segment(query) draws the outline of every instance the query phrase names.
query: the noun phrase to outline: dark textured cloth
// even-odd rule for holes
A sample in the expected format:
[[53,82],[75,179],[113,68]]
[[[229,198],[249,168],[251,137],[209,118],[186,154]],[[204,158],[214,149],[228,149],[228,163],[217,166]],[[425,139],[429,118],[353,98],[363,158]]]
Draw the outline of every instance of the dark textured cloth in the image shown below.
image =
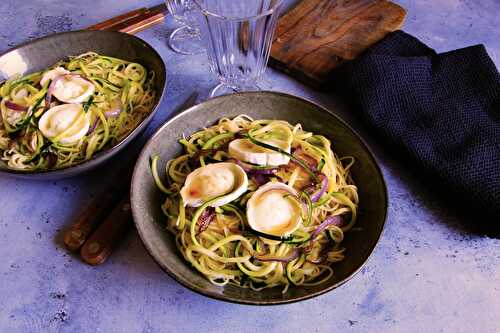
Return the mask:
[[351,92],[370,125],[418,168],[422,173],[432,177],[439,188],[445,188],[475,210],[476,217],[496,230],[500,225],[500,76],[495,66],[482,45],[473,46],[445,53],[438,54],[415,38],[401,31],[395,31],[371,48],[350,66]]

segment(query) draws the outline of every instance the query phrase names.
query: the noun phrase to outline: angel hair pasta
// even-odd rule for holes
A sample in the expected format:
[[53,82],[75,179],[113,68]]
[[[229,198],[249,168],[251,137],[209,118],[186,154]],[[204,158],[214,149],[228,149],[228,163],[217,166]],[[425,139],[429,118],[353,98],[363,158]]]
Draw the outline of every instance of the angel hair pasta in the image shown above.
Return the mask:
[[29,171],[64,168],[89,159],[96,153],[122,140],[150,113],[156,101],[154,86],[154,73],[148,71],[140,64],[102,55],[92,52],[88,52],[59,62],[46,70],[19,77],[12,78],[0,84],[0,149],[1,157],[11,169]]
[[157,170],[159,157],[153,156],[151,162],[153,176],[160,190],[167,195],[161,207],[166,216],[168,230],[174,234],[177,247],[184,258],[211,282],[218,285],[232,284],[257,290],[279,286],[286,292],[290,286],[309,286],[319,284],[330,278],[333,273],[332,264],[344,259],[345,250],[342,246],[345,232],[349,231],[356,221],[358,202],[357,188],[349,173],[354,161],[352,157],[339,158],[332,150],[330,141],[326,137],[304,130],[301,126],[278,120],[254,120],[247,116],[241,115],[233,119],[223,118],[217,124],[180,139],[184,153],[166,163],[166,179],[161,179]]

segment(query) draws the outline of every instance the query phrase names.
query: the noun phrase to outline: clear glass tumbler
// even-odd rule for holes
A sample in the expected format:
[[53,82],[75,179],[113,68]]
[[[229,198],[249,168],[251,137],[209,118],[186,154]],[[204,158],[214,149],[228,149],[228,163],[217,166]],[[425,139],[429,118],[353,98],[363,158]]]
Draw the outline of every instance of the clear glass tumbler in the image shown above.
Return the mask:
[[202,53],[204,50],[197,19],[195,13],[195,6],[192,0],[166,0],[166,3],[168,10],[174,18],[181,26],[173,31],[170,36],[168,42],[171,49],[178,53],[192,55]]
[[280,6],[283,0],[193,0],[199,9],[198,16],[202,38],[204,40],[208,55],[211,69],[220,80],[220,84],[212,90],[210,97],[236,92],[259,90],[256,84],[258,80],[265,71],[278,18]]

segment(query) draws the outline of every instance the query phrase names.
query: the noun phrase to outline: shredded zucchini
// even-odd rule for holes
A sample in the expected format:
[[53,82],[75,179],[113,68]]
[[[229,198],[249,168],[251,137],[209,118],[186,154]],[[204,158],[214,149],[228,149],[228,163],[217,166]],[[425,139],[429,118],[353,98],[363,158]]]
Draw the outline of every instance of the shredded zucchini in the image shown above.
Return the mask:
[[[12,169],[24,171],[33,171],[51,168],[64,168],[92,158],[94,154],[122,140],[151,112],[157,97],[154,88],[154,73],[147,71],[145,67],[139,64],[90,52],[60,61],[44,71],[32,73],[21,77],[14,77],[0,84],[0,158]],[[46,105],[46,95],[53,80],[46,80],[43,87],[40,83],[45,74],[57,67],[78,75],[93,83],[95,91],[82,105],[83,112],[89,120],[90,124],[88,133],[72,143],[63,144],[59,141],[68,133],[74,134],[79,126],[84,126],[87,122],[79,117],[65,129],[53,138],[44,137],[38,126],[39,119],[53,106],[63,104],[52,95],[51,105]],[[48,159],[38,151],[37,146],[40,141],[52,141],[51,154],[56,155],[56,162],[52,165],[53,158]],[[5,105],[6,100],[28,109],[23,112],[12,110]],[[110,112],[116,108],[115,101],[121,100],[120,113]],[[23,137],[14,140],[14,135]]]
[[[242,115],[232,119],[223,117],[216,125],[205,128],[179,140],[184,153],[166,162],[165,169],[170,181],[167,185],[160,181],[156,170],[157,156],[152,156],[152,175],[160,191],[168,194],[161,208],[165,212],[167,229],[174,234],[177,247],[186,260],[212,283],[221,286],[228,284],[259,291],[264,288],[281,287],[284,294],[289,288],[321,284],[333,275],[331,265],[344,259],[344,250],[341,245],[345,234],[356,221],[358,202],[357,189],[350,176],[350,168],[354,162],[353,157],[338,158],[331,148],[331,144],[325,137],[303,130],[300,124],[293,126],[287,122],[275,120],[254,120],[247,116]],[[198,222],[205,210],[230,193],[205,200],[197,207],[190,207],[179,194],[188,175],[199,167],[231,158],[226,143],[245,136],[253,143],[289,156],[292,160],[289,164],[277,167],[265,165],[258,166],[241,162],[249,180],[247,192],[229,203],[216,207],[214,216],[200,231]],[[273,169],[265,181],[285,183],[300,195],[288,194],[282,196],[301,208],[300,225],[290,234],[270,235],[252,229],[248,224],[246,210],[247,202],[261,185],[253,178],[264,169]],[[281,149],[262,142],[262,140],[290,142],[291,150],[301,149],[301,154],[306,155],[317,162],[317,166],[308,166],[305,162]],[[315,181],[319,184],[318,171],[325,176],[329,184],[325,194],[315,203],[304,190]],[[343,223],[339,226],[334,225],[320,226],[329,216],[342,215]],[[205,158],[198,152],[209,149],[218,150],[211,158]]]

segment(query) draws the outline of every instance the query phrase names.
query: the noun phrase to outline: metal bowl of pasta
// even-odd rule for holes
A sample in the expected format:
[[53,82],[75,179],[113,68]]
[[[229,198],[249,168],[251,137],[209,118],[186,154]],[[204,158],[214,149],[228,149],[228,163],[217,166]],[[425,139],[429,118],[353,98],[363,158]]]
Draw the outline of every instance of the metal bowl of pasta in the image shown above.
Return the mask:
[[360,137],[338,117],[319,106],[294,96],[272,92],[252,92],[219,97],[195,106],[178,115],[162,126],[144,147],[135,167],[131,187],[131,203],[134,220],[140,236],[151,256],[170,276],[185,286],[204,295],[227,301],[249,304],[278,304],[303,300],[334,289],[349,280],[366,262],[378,242],[384,226],[387,210],[387,191],[381,171],[372,153]]
[[164,63],[156,51],[141,39],[124,33],[99,31],[76,31],[50,35],[16,47],[0,55],[0,172],[18,177],[52,179],[66,177],[87,171],[99,165],[119,152],[145,128],[155,113],[164,92],[166,77]]

